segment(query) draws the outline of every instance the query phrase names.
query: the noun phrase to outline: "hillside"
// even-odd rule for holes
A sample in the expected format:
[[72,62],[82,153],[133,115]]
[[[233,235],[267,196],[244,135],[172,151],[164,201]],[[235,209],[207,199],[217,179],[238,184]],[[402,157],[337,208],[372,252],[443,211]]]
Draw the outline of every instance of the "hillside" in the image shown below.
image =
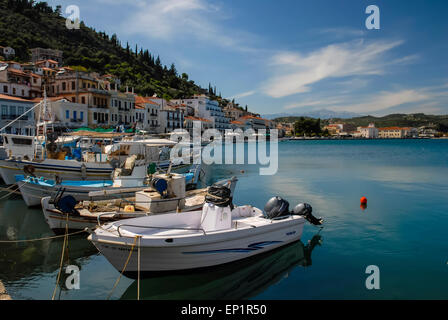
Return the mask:
[[[406,127],[435,126],[439,131],[448,132],[448,115],[428,115],[421,113],[415,114],[392,114],[381,117],[369,116],[354,117],[349,119],[343,118],[335,118],[331,119],[332,124],[340,122],[350,124],[357,126],[366,126],[370,123],[374,122],[376,127],[382,127],[397,126]],[[300,117],[282,117],[274,119],[277,122],[294,122],[300,119]],[[322,126],[328,124],[331,120],[322,120]]]
[[115,34],[110,36],[103,32],[98,32],[81,22],[79,30],[70,30],[65,27],[65,19],[61,14],[61,9],[59,5],[54,9],[43,2],[37,3],[27,0],[0,0],[0,45],[13,47],[16,51],[15,61],[26,62],[31,60],[29,49],[36,47],[59,49],[63,51],[65,66],[83,66],[89,71],[98,72],[102,74],[113,74],[121,80],[122,87],[126,86],[133,87],[137,93],[151,96],[155,93],[166,98],[176,98],[187,97],[197,93],[206,93],[217,99],[216,88],[203,89],[191,80],[185,72],[179,75],[173,63],[170,67],[162,65],[159,57],[155,57],[149,50],[142,48],[131,48],[127,45],[123,46]]

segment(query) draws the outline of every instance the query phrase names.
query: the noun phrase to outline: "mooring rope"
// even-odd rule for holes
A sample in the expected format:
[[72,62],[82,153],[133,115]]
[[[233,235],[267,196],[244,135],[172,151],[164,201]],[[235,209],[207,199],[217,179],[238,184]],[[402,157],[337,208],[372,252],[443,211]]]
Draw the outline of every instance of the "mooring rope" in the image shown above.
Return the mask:
[[[19,240],[0,240],[0,243],[16,243],[29,242],[38,241],[49,240],[64,237],[66,236],[65,234],[63,235],[59,235],[47,237],[33,239]],[[70,236],[86,232],[86,230],[81,230],[74,232],[67,234],[68,237],[69,236]]]
[[112,294],[119,282],[130,260],[131,256],[133,252],[133,250],[136,244],[138,236],[137,235],[134,239],[134,243],[132,244],[130,252],[123,268],[112,289],[107,298],[107,300],[109,300]]
[[[12,194],[17,192],[19,190],[20,186],[24,185],[27,182],[22,183],[19,187],[19,185],[15,185],[15,184],[10,187],[7,188],[3,190],[0,191],[2,191],[9,192],[7,194],[2,196],[1,198],[0,196],[0,200],[4,199],[4,198],[8,197]],[[15,187],[17,188],[13,190],[9,190],[14,187]]]
[[54,300],[56,294],[57,288],[59,284],[60,277],[62,270],[64,256],[66,245],[67,242],[67,248],[68,246],[68,214],[66,214],[66,226],[65,230],[64,239],[62,250],[61,258],[60,263],[59,270],[57,278],[55,287],[53,293],[52,300]]
[[139,241],[138,248],[138,254],[137,277],[137,300],[140,300],[140,256],[141,240],[141,236],[138,236]]

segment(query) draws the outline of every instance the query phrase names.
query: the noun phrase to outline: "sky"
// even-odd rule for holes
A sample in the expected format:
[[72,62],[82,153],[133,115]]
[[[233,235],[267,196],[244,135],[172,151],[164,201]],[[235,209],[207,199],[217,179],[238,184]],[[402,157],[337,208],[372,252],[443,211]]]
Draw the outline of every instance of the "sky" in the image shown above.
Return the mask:
[[[233,98],[243,106],[248,105],[249,110],[263,114],[286,113],[303,113],[323,109],[381,116],[392,113],[448,114],[448,0],[388,0],[165,0],[48,0],[51,6],[61,5],[63,14],[68,5],[78,5],[81,19],[89,26],[111,35],[115,33],[124,45],[129,41],[130,47],[146,48],[168,66],[174,62],[179,73],[186,72],[193,81],[207,89],[209,82],[226,98]],[[379,8],[379,29],[367,29],[366,20],[372,14],[365,11],[370,4]]]

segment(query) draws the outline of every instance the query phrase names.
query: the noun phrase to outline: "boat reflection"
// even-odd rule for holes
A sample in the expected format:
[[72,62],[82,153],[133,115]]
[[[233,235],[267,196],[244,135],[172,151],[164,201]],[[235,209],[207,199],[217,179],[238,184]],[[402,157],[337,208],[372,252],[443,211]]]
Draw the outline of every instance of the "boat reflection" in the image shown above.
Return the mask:
[[[226,265],[210,268],[204,270],[173,275],[157,276],[141,280],[140,299],[210,299],[214,300],[221,299],[247,299],[257,295],[273,284],[277,283],[282,277],[287,276],[290,271],[298,266],[308,267],[312,264],[311,255],[314,248],[322,243],[321,236],[317,234],[305,245],[299,241],[265,254]],[[122,295],[120,299],[137,299],[137,281],[134,281]]]
[[[26,283],[25,279],[33,278],[57,271],[59,267],[63,242],[63,238],[28,242],[0,243],[0,273],[2,281],[6,284],[13,282],[21,282]],[[41,210],[29,210],[21,200],[9,200],[0,202],[0,240],[5,240],[10,241],[40,238],[54,236],[45,221]],[[79,235],[70,237],[68,250],[69,254],[69,262],[81,268],[86,263],[90,256],[98,253],[95,247],[87,240],[85,235]]]

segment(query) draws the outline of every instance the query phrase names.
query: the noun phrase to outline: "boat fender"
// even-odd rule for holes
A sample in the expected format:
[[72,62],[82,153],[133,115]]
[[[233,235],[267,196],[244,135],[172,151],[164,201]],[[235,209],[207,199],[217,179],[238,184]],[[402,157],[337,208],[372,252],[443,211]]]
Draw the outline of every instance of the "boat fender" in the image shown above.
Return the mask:
[[292,213],[292,214],[296,215],[300,215],[304,217],[307,221],[314,225],[322,225],[323,223],[323,219],[321,218],[317,218],[312,215],[312,206],[306,203],[299,203],[293,208]]

